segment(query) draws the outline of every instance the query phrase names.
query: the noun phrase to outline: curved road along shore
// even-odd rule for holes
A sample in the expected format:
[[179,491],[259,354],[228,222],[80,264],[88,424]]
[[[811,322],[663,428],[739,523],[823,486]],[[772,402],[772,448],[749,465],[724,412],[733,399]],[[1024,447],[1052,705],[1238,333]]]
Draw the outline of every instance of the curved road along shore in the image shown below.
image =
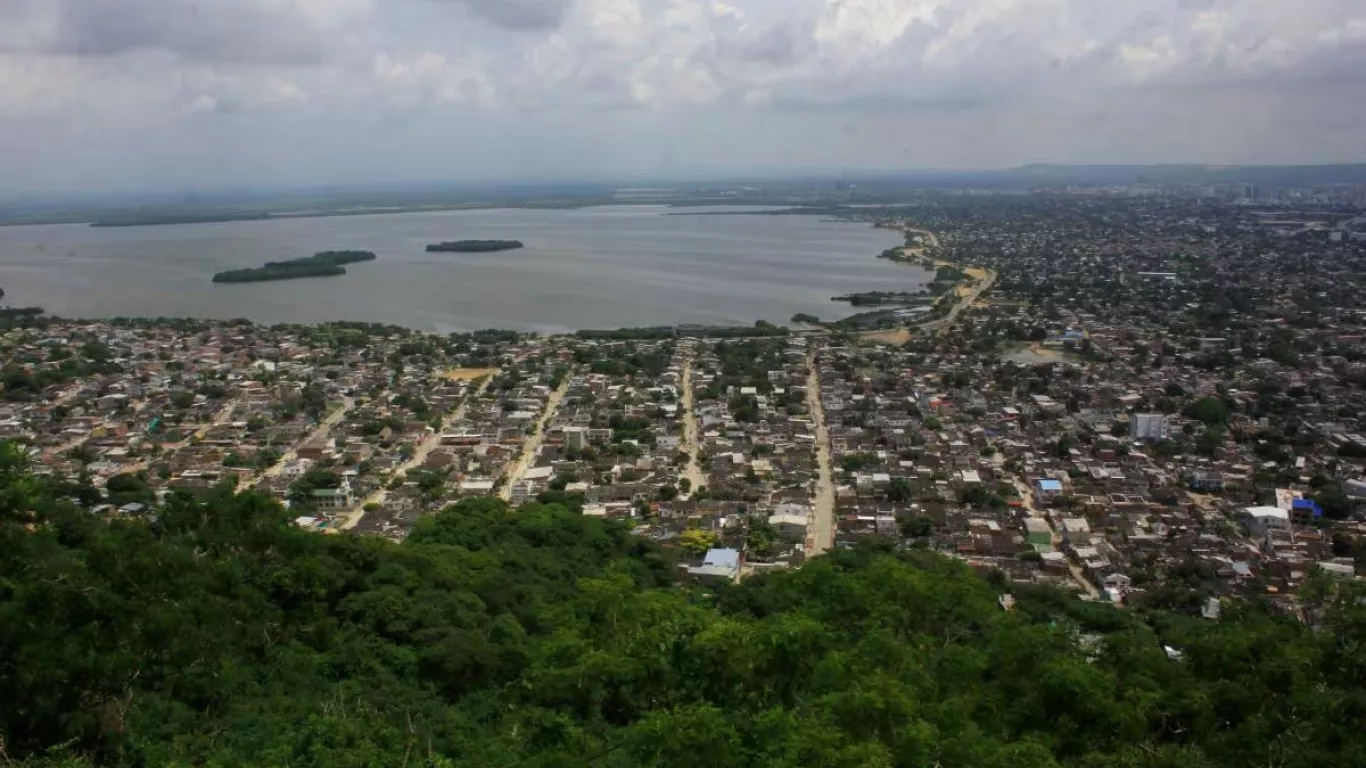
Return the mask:
[[976,303],[980,296],[993,286],[997,278],[997,272],[982,267],[985,277],[981,280],[977,281],[967,294],[959,300],[945,317],[922,324],[920,327],[924,329],[934,329],[952,325],[962,311]]

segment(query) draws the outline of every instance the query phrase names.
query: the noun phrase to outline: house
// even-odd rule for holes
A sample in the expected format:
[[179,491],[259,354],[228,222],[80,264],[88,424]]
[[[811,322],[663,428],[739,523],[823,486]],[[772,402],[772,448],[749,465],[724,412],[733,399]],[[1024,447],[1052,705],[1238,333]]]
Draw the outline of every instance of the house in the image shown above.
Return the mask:
[[1130,437],[1136,440],[1153,441],[1158,441],[1168,438],[1168,426],[1166,416],[1160,413],[1136,414],[1130,419],[1129,430]]
[[320,510],[336,510],[347,509],[355,506],[356,501],[353,492],[347,479],[343,478],[339,488],[320,488],[312,491],[312,500],[315,507]]
[[1290,513],[1277,507],[1260,506],[1244,508],[1238,515],[1239,520],[1251,536],[1261,536],[1272,530],[1290,531],[1291,527]]
[[1184,479],[1187,486],[1192,490],[1204,492],[1212,492],[1221,491],[1224,486],[1224,479],[1222,474],[1218,472],[1205,470],[1195,470],[1185,474]]
[[1350,562],[1332,561],[1321,561],[1315,564],[1319,570],[1327,574],[1332,578],[1345,581],[1352,581],[1355,577],[1355,568]]
[[1038,550],[1043,551],[1051,549],[1053,532],[1047,522],[1041,518],[1031,517],[1024,520],[1027,542]]
[[283,477],[292,481],[301,477],[307,472],[314,462],[308,459],[298,459],[294,461],[286,463],[282,468],[280,474]]
[[495,480],[487,478],[469,478],[460,480],[459,487],[461,494],[480,496],[488,496],[493,494],[495,487]]
[[1290,513],[1293,522],[1303,525],[1311,525],[1313,521],[1323,516],[1323,509],[1312,499],[1296,498],[1291,501]]
[[688,566],[687,571],[689,575],[703,582],[733,581],[738,577],[740,569],[740,554],[738,550],[729,548],[714,548],[707,551],[702,564],[698,566]]
[[1050,505],[1056,502],[1063,494],[1063,487],[1060,480],[1048,478],[1044,478],[1037,481],[1035,491],[1036,503],[1043,505]]
[[780,537],[788,540],[801,541],[805,539],[809,520],[806,510],[795,505],[780,505],[779,510],[769,518],[769,522],[778,532]]

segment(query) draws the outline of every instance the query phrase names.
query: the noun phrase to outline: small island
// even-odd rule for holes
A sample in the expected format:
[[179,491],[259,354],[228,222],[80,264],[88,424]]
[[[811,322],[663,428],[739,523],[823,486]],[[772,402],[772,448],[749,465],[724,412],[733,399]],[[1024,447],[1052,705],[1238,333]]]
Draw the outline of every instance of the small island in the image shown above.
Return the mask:
[[344,275],[347,271],[343,265],[373,260],[377,258],[374,253],[367,251],[324,251],[310,257],[274,262],[266,262],[262,267],[233,270],[216,273],[211,280],[216,283],[242,283]]
[[871,291],[854,293],[832,297],[832,301],[848,302],[855,306],[894,304],[903,304],[933,301],[926,291],[922,290],[917,292],[897,292]]
[[462,240],[431,244],[426,247],[426,252],[493,252],[523,248],[524,244],[520,241],[514,240]]
[[321,251],[313,256],[279,263],[287,263],[303,261],[324,261],[339,265],[372,261],[377,258],[376,254],[370,251],[352,250]]

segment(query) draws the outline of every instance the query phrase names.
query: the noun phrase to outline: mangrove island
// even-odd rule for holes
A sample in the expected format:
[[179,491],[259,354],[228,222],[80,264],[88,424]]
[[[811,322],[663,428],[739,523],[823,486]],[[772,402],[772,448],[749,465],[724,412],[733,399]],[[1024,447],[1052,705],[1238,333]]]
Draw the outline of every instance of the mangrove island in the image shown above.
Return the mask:
[[216,273],[211,280],[216,283],[237,283],[295,279],[311,277],[336,276],[346,274],[345,264],[375,260],[377,255],[368,251],[325,251],[312,256],[277,262],[266,262],[262,267],[232,270]]
[[512,240],[462,240],[431,244],[426,247],[426,252],[492,252],[517,249],[524,247],[522,241]]
[[141,212],[121,213],[91,222],[90,227],[110,227],[156,226],[207,223],[223,223],[266,220],[272,217],[269,213],[261,212],[182,212],[174,211],[154,212]]
[[921,303],[933,300],[924,289],[916,292],[895,292],[873,291],[854,293],[832,297],[833,301],[848,302],[855,306],[893,304]]

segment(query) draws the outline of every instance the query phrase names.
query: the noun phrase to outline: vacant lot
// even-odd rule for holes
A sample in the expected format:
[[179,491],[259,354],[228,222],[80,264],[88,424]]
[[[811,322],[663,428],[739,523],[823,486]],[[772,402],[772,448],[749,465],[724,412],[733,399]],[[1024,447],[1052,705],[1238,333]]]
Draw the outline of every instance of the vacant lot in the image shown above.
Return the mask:
[[888,344],[897,346],[901,346],[910,340],[911,334],[907,328],[901,328],[867,332],[860,334],[861,341],[872,343]]
[[491,368],[454,368],[446,371],[445,377],[453,381],[470,381],[479,379],[486,376],[492,375],[497,373],[499,369]]

